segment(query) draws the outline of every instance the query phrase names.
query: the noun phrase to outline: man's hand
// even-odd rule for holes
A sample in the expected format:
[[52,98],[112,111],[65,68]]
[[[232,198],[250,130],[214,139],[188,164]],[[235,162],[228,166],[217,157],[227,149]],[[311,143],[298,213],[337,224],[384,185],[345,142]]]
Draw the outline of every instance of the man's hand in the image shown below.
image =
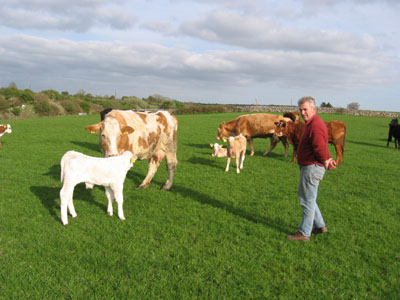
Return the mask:
[[327,159],[329,160],[324,161],[324,165],[326,170],[331,170],[335,169],[337,165],[336,161],[331,158]]

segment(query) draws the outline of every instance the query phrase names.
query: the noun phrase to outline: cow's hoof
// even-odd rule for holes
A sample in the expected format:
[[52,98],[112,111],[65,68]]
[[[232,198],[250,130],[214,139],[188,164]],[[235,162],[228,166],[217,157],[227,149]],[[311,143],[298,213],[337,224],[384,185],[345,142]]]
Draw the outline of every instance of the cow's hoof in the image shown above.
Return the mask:
[[142,184],[138,186],[137,189],[144,189],[148,187],[150,185],[148,184]]

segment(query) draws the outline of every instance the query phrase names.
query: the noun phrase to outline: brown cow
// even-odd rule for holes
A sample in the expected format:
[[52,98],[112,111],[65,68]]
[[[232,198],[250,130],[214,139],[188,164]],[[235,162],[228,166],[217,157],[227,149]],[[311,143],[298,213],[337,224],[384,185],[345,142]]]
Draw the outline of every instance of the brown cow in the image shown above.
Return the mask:
[[300,121],[299,113],[297,112],[285,112],[283,115],[283,117],[289,118],[294,122]]
[[[218,140],[226,138],[230,136],[236,136],[240,134],[244,135],[249,143],[251,152],[250,155],[254,155],[253,138],[271,138],[271,144],[269,149],[264,154],[264,156],[274,149],[276,145],[280,140],[283,144],[285,149],[285,157],[287,157],[289,144],[286,137],[279,137],[274,136],[275,127],[276,127],[274,123],[282,119],[282,116],[270,114],[259,113],[255,114],[243,115],[227,123],[223,122],[219,125],[218,132],[216,137]],[[286,122],[291,122],[291,119],[287,118],[283,118]]]
[[[12,132],[11,125],[9,124],[0,124],[0,137],[5,133],[10,133]],[[1,139],[0,141],[0,147],[2,146]]]
[[122,153],[127,150],[132,152],[138,160],[149,159],[149,169],[145,178],[138,188],[144,188],[149,185],[157,170],[163,158],[166,157],[168,173],[168,178],[162,189],[167,190],[171,188],[177,164],[176,152],[177,150],[177,132],[178,122],[176,118],[166,111],[160,111],[155,113],[139,112],[119,110],[113,110],[105,115],[104,120],[97,124],[87,126],[86,130],[91,133],[99,133],[100,145],[105,157],[120,155]]
[[280,136],[286,136],[289,142],[289,143],[293,145],[293,156],[291,162],[293,163],[296,161],[298,144],[305,127],[305,122],[300,121],[298,122],[286,122],[282,120],[274,124],[277,126],[275,130],[275,135],[279,137]]
[[[341,164],[343,158],[345,146],[346,126],[345,122],[339,121],[332,121],[328,122],[325,122],[328,130],[328,142],[335,146],[336,155],[336,159],[337,165]],[[288,140],[294,146],[292,162],[295,162],[297,155],[297,149],[300,139],[305,127],[305,122],[287,122],[283,120],[275,123],[276,127],[275,133],[278,137],[287,136]]]

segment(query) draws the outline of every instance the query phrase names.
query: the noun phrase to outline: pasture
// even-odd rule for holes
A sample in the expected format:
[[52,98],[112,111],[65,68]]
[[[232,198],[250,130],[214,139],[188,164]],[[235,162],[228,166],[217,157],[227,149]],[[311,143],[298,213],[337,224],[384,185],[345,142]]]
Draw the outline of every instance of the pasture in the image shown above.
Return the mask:
[[[218,124],[236,117],[239,113],[178,115],[178,165],[174,185],[170,191],[159,191],[167,176],[165,161],[146,190],[136,190],[147,173],[147,162],[138,160],[127,175],[124,187],[124,221],[118,220],[114,203],[114,217],[107,216],[107,200],[102,186],[87,191],[82,183],[75,188],[74,201],[78,216],[75,220],[69,217],[69,226],[62,226],[59,212],[60,160],[65,151],[74,150],[99,157],[98,135],[91,135],[84,130],[84,126],[99,122],[100,116],[68,116],[6,121],[12,125],[13,132],[2,137],[3,146],[0,150],[0,299],[398,299],[400,292],[400,196],[399,179],[400,151],[394,149],[393,143],[386,149],[389,118],[321,114],[324,121],[339,120],[347,123],[346,147],[343,164],[335,170],[327,172],[320,186],[319,204],[329,230],[329,234],[313,236],[310,243],[287,241],[286,236],[296,231],[302,216],[297,195],[299,168],[290,162],[293,148],[289,147],[289,157],[284,157],[281,142],[267,158],[262,156],[270,142],[263,139],[255,139],[255,157],[246,156],[243,171],[237,175],[232,163],[230,172],[224,173],[226,158],[212,158],[209,143],[214,143]],[[330,146],[331,154],[335,157],[334,148]]]

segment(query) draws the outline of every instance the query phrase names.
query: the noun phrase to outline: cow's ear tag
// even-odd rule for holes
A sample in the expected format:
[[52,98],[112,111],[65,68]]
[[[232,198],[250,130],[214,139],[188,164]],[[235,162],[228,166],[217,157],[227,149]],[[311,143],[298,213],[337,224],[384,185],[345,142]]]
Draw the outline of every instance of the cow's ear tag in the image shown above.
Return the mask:
[[124,131],[123,133],[124,135],[128,135],[130,133],[128,131]]
[[133,156],[131,159],[132,164],[133,163],[135,163],[135,158]]
[[92,131],[89,133],[94,134],[95,134],[95,131]]

